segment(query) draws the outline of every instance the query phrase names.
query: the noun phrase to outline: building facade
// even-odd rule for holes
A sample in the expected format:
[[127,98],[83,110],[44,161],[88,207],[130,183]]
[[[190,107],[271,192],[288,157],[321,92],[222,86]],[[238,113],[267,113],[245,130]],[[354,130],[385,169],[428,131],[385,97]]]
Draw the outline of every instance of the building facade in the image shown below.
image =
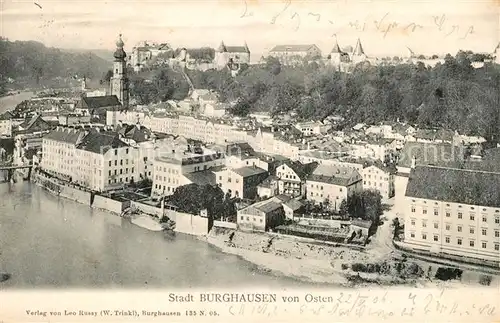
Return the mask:
[[411,171],[406,192],[404,242],[412,248],[442,255],[450,255],[477,259],[498,262],[500,255],[500,173],[495,173],[427,166],[417,166]]
[[164,156],[156,156],[153,162],[153,175],[152,196],[161,196],[172,195],[175,191],[177,187],[192,183],[183,175],[190,173],[200,172],[225,165],[224,154],[199,147],[201,148],[196,148],[182,149],[169,153],[165,153]]
[[357,192],[361,192],[363,189],[362,177],[357,170],[332,166],[321,165],[307,178],[306,185],[307,193],[306,198],[311,201],[325,205],[334,210],[339,210],[341,204],[343,200]]
[[373,189],[379,191],[382,197],[382,199],[387,200],[395,196],[395,179],[396,169],[382,166],[370,165],[362,169],[364,170],[362,171],[363,179],[363,189]]

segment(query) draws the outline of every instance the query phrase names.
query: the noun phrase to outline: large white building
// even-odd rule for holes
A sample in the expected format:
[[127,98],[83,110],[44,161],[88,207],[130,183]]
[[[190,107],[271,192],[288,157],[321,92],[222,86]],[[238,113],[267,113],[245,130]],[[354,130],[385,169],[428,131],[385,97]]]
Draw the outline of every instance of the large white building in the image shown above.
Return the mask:
[[206,180],[211,184],[215,184],[215,175],[212,175],[211,169],[220,166],[225,166],[224,154],[204,148],[189,145],[185,147],[180,146],[168,152],[166,151],[156,156],[153,162],[153,177],[152,196],[159,196],[172,195],[175,191],[177,187],[193,183],[190,174],[194,173],[199,174],[208,173],[207,176],[213,176],[213,180]]
[[316,203],[321,203],[326,204],[333,209],[338,210],[343,200],[357,192],[361,192],[363,188],[362,176],[356,169],[325,165],[318,165],[317,167],[311,175],[307,177],[306,186],[306,198]]
[[43,137],[42,144],[42,159],[40,165],[44,171],[92,190],[103,191],[121,186],[138,180],[137,163],[137,157],[134,150],[124,142],[120,140],[117,133],[104,132],[98,128],[87,130],[59,127]]
[[498,263],[500,258],[500,173],[496,173],[429,166],[416,166],[410,173],[406,193],[404,239],[406,245],[416,250],[430,251],[437,254],[458,256],[490,261]]

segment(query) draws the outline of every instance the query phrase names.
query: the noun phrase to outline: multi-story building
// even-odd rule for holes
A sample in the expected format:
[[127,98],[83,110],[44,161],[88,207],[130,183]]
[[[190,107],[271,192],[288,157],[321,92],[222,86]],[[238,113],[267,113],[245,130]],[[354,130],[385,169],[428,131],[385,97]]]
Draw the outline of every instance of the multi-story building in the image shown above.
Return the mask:
[[255,203],[245,208],[238,211],[237,220],[238,227],[244,230],[263,231],[267,231],[274,228],[279,225],[284,223],[285,219],[285,214],[281,200],[275,197]]
[[306,198],[317,203],[322,203],[335,210],[339,210],[342,201],[356,192],[361,192],[363,189],[362,177],[358,171],[350,168],[346,168],[324,165],[319,165],[311,175],[306,179],[306,189],[307,191]]
[[250,64],[250,51],[246,43],[242,46],[226,46],[223,41],[222,41],[219,47],[215,52],[215,56],[214,61],[218,69],[228,66],[227,65],[231,62],[235,64]]
[[0,115],[0,136],[4,136],[11,137],[14,129],[24,121],[24,119],[17,117],[10,111],[7,111]]
[[77,162],[76,158],[76,145],[79,144],[86,134],[85,131],[69,128],[59,127],[42,137],[42,157],[40,165],[42,169],[51,174],[71,181],[75,175],[74,172],[74,168]]
[[397,171],[396,167],[392,164],[382,163],[378,161],[374,163],[367,163],[362,171],[363,181],[363,189],[373,189],[379,191],[381,195],[383,200],[387,200],[395,196],[395,175]]
[[306,190],[305,186],[307,177],[312,174],[314,170],[318,167],[318,163],[314,162],[307,164],[303,164],[297,161],[286,161],[276,169],[276,175],[279,180],[278,185],[278,190],[279,194],[284,194],[289,195],[293,197],[300,196],[305,196]]
[[231,197],[235,197],[253,199],[257,194],[257,186],[263,182],[267,178],[269,173],[264,169],[254,166],[239,167],[241,168],[225,169],[216,173],[216,180],[217,184],[225,193],[229,193]]
[[311,59],[321,58],[321,51],[317,45],[313,44],[308,44],[304,45],[278,45],[271,49],[269,53],[269,56],[277,58],[283,65],[292,65],[301,62],[304,58],[308,57]]
[[172,195],[179,186],[190,184],[190,180],[186,178],[185,174],[205,171],[219,166],[223,166],[225,162],[224,158],[224,154],[204,148],[187,146],[189,147],[180,147],[175,149],[171,152],[166,152],[156,157],[153,162],[153,179],[152,196]]
[[154,43],[150,44],[143,41],[136,46],[132,49],[132,53],[130,59],[130,63],[135,72],[141,71],[152,59],[161,55],[165,55],[172,56],[174,52],[170,45],[168,43],[156,44]]
[[406,194],[404,237],[404,243],[408,246],[417,250],[429,251],[437,254],[458,256],[491,261],[498,263],[500,258],[500,173],[496,173],[429,166],[416,166],[410,173]]
[[73,172],[74,176],[73,180],[78,184],[96,191],[104,191],[117,188],[122,187],[138,180],[136,153],[131,147],[120,139],[118,133],[108,132],[103,132],[98,129],[92,129],[76,146]]
[[117,133],[101,132],[100,128],[87,130],[60,127],[43,136],[42,149],[42,159],[40,165],[42,169],[65,180],[73,182],[95,191],[103,191],[127,184],[137,179],[136,165],[136,157],[133,151],[127,144],[120,140]]

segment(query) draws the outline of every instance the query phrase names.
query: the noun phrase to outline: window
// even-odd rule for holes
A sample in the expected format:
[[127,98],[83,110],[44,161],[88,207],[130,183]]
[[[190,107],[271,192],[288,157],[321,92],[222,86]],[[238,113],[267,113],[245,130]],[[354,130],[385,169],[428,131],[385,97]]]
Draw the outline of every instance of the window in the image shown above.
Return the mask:
[[462,245],[462,239],[460,238],[457,239],[457,244],[460,245]]
[[427,214],[427,209],[424,208],[422,211],[423,214]]
[[414,206],[411,207],[411,212],[414,213],[415,213],[416,210]]
[[439,241],[439,239],[438,235],[434,235],[434,240],[435,242]]
[[462,219],[463,215],[462,212],[458,212],[458,219]]
[[109,167],[113,166],[112,165],[112,162],[110,160],[109,162]]
[[243,220],[244,220],[244,217],[242,215],[240,219]]
[[495,217],[495,224],[499,224],[500,222],[500,217]]
[[470,229],[470,234],[474,234],[475,232],[475,230],[472,226]]
[[486,242],[482,242],[482,248],[485,249],[487,248],[487,243]]
[[482,235],[485,235],[483,236],[487,235],[487,229],[482,229]]
[[427,235],[425,234],[426,233],[422,234],[422,239],[425,240],[427,239]]
[[500,250],[500,245],[498,244],[496,244],[495,243],[494,248],[496,251]]
[[415,233],[413,232],[410,233],[411,238],[415,238]]
[[446,224],[445,228],[448,232],[449,231],[451,227],[450,226],[449,224]]
[[126,149],[126,154],[130,153],[129,152],[129,149],[127,147]]
[[470,240],[469,243],[470,247],[474,247],[475,245],[475,241],[474,240]]
[[487,218],[484,214],[483,216],[482,219],[483,220],[481,221],[486,223],[487,222]]
[[473,214],[470,215],[470,220],[473,221],[475,220],[475,215]]
[[434,215],[437,215],[435,216],[439,215],[438,209],[434,209]]
[[239,183],[239,179],[235,179],[235,182],[238,183]]
[[112,174],[111,170],[109,170],[109,176],[113,175]]
[[446,217],[450,217],[451,215],[452,214],[448,211],[446,211]]
[[457,229],[458,232],[462,232],[462,226],[458,226]]
[[117,160],[115,160],[114,163],[115,166],[117,166]]
[[246,220],[249,221],[249,217],[247,217]]
[[436,229],[440,228],[439,227],[438,223],[434,223],[434,228]]
[[411,225],[414,226],[415,226],[415,221],[413,218],[411,221]]
[[495,231],[495,237],[500,237],[500,231],[496,230]]
[[116,148],[114,151],[114,155],[117,156],[118,151]]
[[426,227],[427,226],[427,222],[425,221],[422,222],[422,227]]
[[121,159],[120,162],[120,166],[123,166],[123,159]]
[[450,243],[450,237],[445,237],[445,241],[446,243]]

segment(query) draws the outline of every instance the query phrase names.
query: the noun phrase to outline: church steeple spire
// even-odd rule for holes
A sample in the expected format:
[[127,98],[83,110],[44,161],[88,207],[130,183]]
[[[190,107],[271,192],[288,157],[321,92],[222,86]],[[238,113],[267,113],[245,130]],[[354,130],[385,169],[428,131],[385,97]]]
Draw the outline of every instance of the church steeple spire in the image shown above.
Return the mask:
[[123,48],[124,47],[124,43],[122,39],[122,35],[120,34],[118,39],[116,42],[116,50],[114,53],[113,75],[110,83],[111,87],[111,95],[115,95],[122,104],[123,108],[128,108],[129,101],[128,82],[126,67],[126,54]]

